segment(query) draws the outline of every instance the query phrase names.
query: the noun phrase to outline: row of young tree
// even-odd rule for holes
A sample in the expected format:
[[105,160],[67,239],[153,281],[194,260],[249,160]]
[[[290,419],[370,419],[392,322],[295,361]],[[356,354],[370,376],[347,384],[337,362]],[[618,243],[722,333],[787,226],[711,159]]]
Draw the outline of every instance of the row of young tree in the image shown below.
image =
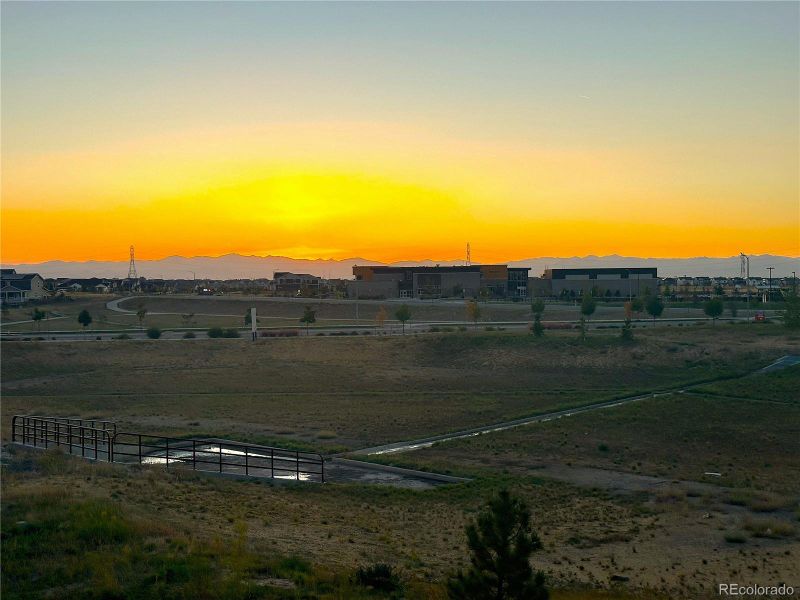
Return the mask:
[[[647,296],[643,298],[635,298],[624,304],[624,315],[623,338],[631,334],[631,324],[634,314],[645,312],[655,321],[664,313],[665,305],[658,296]],[[783,318],[785,326],[791,329],[800,329],[800,295],[791,294],[786,297]],[[579,328],[585,338],[587,323],[597,309],[596,300],[590,295],[585,295],[581,300]],[[543,336],[545,329],[542,323],[542,317],[546,307],[545,302],[538,298],[531,301],[531,311],[533,318],[531,330],[535,336]],[[713,324],[724,312],[725,306],[721,298],[712,298],[703,304],[704,314],[712,319]],[[469,300],[466,304],[466,317],[476,326],[482,314],[482,310],[477,300]],[[412,314],[410,307],[404,303],[394,313],[395,319],[401,323],[403,334],[407,322],[411,320]],[[316,311],[310,306],[306,306],[300,320],[305,326],[308,335],[309,326],[316,322]],[[93,321],[93,317],[88,310],[82,309],[76,320],[86,329]],[[385,307],[381,306],[375,316],[375,323],[382,328],[389,316]],[[35,307],[31,314],[31,318],[40,329],[41,321],[47,317],[47,312]],[[135,313],[141,328],[149,311],[141,304]],[[185,327],[194,322],[194,313],[180,315]],[[250,324],[250,311],[246,312],[244,320],[246,325]],[[736,317],[736,311],[732,310],[732,316]]]

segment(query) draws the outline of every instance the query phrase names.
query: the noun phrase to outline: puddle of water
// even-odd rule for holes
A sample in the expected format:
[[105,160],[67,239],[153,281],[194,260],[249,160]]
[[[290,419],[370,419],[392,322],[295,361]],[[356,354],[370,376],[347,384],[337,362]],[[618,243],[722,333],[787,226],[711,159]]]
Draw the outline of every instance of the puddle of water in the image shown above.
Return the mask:
[[[218,472],[218,466],[212,461],[221,455],[227,457],[244,457],[246,452],[215,446],[208,446],[194,450],[194,455],[198,462],[198,470],[203,471]],[[275,469],[280,471],[274,474],[274,479],[280,479],[306,481],[312,481],[312,474],[302,472],[298,475],[294,467],[277,466],[282,463],[296,464],[296,460],[292,457],[280,456],[274,456]],[[192,451],[170,450],[169,459],[164,455],[160,456],[154,455],[142,458],[142,463],[151,465],[160,464],[191,464]],[[259,473],[263,473],[262,477],[272,477],[272,464],[252,464],[247,467],[252,476],[258,476]],[[229,462],[223,465],[223,473],[232,473],[231,468],[244,470],[245,466],[244,462],[239,464]],[[270,461],[270,455],[248,452],[248,458]]]

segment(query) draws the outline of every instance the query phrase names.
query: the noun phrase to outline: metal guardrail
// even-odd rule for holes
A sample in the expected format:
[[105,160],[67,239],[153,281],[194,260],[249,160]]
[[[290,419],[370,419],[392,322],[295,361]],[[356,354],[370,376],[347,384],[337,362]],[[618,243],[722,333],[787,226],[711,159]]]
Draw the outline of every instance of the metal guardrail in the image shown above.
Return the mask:
[[84,419],[73,417],[58,417],[38,415],[19,415],[18,418],[34,418],[54,422],[58,422],[66,424],[76,425],[104,430],[112,432],[112,435],[116,433],[116,423],[112,421],[89,419]]
[[107,462],[149,464],[162,464],[166,467],[177,466],[199,471],[269,478],[325,482],[324,459],[321,454],[274,447],[211,439],[181,438],[117,431],[115,422],[32,415],[17,415],[12,418],[12,442],[39,448],[60,446],[68,449],[69,453]]
[[114,457],[116,462],[137,462],[141,464],[157,464],[186,466],[194,470],[250,476],[324,482],[324,459],[320,454],[273,447],[209,439],[188,439],[127,432],[118,432],[114,439]]
[[84,425],[85,421],[78,419],[55,419],[39,416],[17,415],[12,418],[12,442],[18,442],[23,444],[46,449],[52,446],[63,446],[69,449],[70,454],[76,454],[79,450],[82,457],[98,460],[114,461],[114,435],[112,431]]

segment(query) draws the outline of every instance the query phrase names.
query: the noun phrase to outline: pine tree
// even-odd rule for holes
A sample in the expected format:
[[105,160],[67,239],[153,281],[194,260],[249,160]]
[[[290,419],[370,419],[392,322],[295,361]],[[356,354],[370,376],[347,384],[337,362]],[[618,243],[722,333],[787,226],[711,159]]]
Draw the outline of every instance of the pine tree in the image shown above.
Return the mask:
[[531,529],[529,508],[521,499],[513,497],[507,490],[502,490],[497,496],[491,499],[475,521],[466,527],[468,547],[471,553],[471,567],[465,572],[460,572],[448,582],[448,596],[454,600],[546,600],[548,596],[542,572],[534,573],[529,560],[531,554],[542,547],[539,537]]

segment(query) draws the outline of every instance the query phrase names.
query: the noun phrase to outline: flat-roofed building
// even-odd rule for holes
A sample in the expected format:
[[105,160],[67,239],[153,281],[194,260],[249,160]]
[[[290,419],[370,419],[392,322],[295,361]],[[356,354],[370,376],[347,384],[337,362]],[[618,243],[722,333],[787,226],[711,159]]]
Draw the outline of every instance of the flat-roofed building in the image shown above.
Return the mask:
[[324,282],[322,278],[314,275],[303,273],[279,272],[275,272],[272,282],[269,285],[269,289],[277,295],[299,296],[307,293],[311,295],[316,295]]
[[457,266],[353,266],[353,272],[355,280],[348,282],[348,296],[364,298],[469,298],[484,295],[496,298],[516,297],[523,298],[527,296],[528,268],[510,268],[505,265],[464,265]]
[[658,293],[659,281],[656,268],[631,267],[623,268],[546,269],[542,279],[550,281],[551,295],[558,297],[568,296],[573,297],[591,293],[595,296],[604,297],[631,297]]

